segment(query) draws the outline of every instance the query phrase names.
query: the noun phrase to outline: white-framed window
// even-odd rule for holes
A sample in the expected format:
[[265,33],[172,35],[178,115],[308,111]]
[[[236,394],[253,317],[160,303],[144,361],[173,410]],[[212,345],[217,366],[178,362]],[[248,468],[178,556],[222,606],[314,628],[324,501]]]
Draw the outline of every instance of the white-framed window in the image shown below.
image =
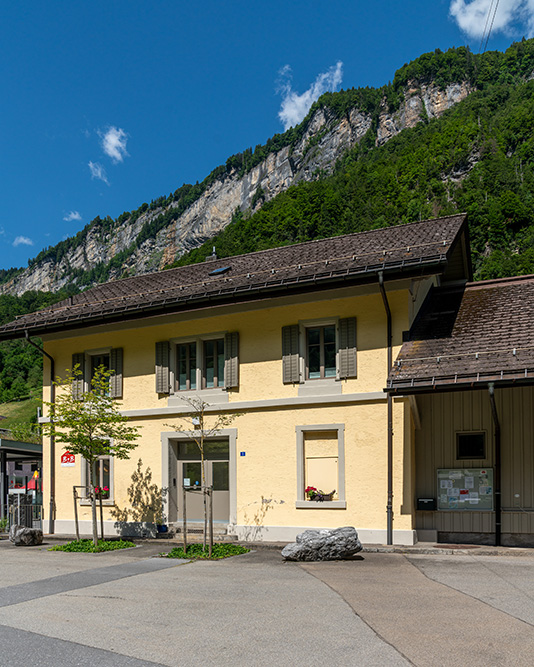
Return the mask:
[[225,388],[225,338],[220,336],[215,338],[204,338],[183,342],[176,342],[174,350],[174,392],[202,389]]
[[[319,425],[306,425],[296,426],[297,448],[297,490],[296,509],[346,509],[345,488],[345,449],[344,440],[345,428],[344,424],[321,424]],[[310,499],[305,490],[311,487],[327,495],[332,494],[331,499]]]
[[[98,457],[95,463],[95,478],[94,482],[95,486],[102,490],[107,488],[107,498],[102,499],[104,504],[113,504],[114,500],[113,494],[114,486],[114,457],[111,455],[103,455]],[[89,503],[88,492],[90,481],[89,461],[82,459],[82,477],[81,484],[84,488],[82,503]]]
[[178,394],[182,392],[205,390],[221,391],[238,387],[239,381],[239,337],[238,332],[220,332],[199,336],[160,342],[156,343],[156,392],[164,394]]
[[302,321],[294,325],[290,325],[282,327],[282,351],[283,383],[305,383],[326,380],[334,381],[356,376],[357,372],[356,355],[356,318],[331,318],[327,319]]
[[91,388],[91,380],[95,373],[96,369],[103,365],[106,370],[113,371],[110,380],[110,393],[113,398],[122,398],[123,370],[123,348],[116,348],[106,347],[72,354],[72,368],[78,368],[81,373],[78,379],[73,382],[73,395],[80,398],[82,394]]

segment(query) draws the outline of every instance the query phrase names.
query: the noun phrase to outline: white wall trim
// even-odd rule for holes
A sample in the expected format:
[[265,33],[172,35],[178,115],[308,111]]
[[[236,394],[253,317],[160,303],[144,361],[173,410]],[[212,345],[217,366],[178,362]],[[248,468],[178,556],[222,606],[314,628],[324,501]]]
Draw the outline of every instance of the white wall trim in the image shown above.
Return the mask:
[[[162,432],[160,435],[161,439],[162,487],[169,490],[167,504],[168,509],[172,500],[177,506],[178,500],[178,489],[180,488],[177,481],[175,487],[173,481],[170,477],[169,472],[170,468],[177,465],[177,453],[172,443],[181,440],[191,440],[194,432],[188,431],[180,432],[174,431],[169,432]],[[228,438],[229,442],[229,520],[230,524],[236,523],[237,515],[237,428],[222,429],[213,434],[210,439]],[[177,517],[169,517],[167,512],[167,520],[171,522],[177,521]]]
[[[295,541],[297,535],[307,530],[321,530],[325,528],[324,526],[265,526],[243,525],[232,525],[229,530],[230,534],[235,534],[239,540],[255,542],[255,541],[276,542],[291,542]],[[357,529],[358,535],[361,542],[365,545],[385,545],[387,541],[387,529]],[[415,530],[393,530],[393,545],[413,545],[417,543],[417,535]]]
[[[213,413],[230,411],[257,410],[277,408],[306,407],[318,405],[331,405],[367,402],[386,401],[387,396],[384,391],[355,393],[340,395],[303,396],[275,399],[268,399],[252,401],[234,401],[220,405],[211,405],[206,408],[206,412]],[[187,406],[176,406],[174,407],[154,408],[131,410],[122,410],[121,414],[130,418],[167,416],[191,412],[191,408]],[[198,396],[202,398],[202,392],[199,392]]]
[[[296,496],[297,502],[296,508],[301,508],[298,502],[306,503],[304,492],[305,486],[305,453],[304,446],[305,434],[309,432],[322,432],[337,431],[338,457],[338,488],[336,489],[338,494],[338,502],[345,503],[345,445],[344,441],[345,429],[345,425],[341,423],[333,423],[331,424],[322,424],[300,425],[295,426],[297,441],[297,492]],[[343,508],[342,506],[334,505],[334,501],[330,501],[326,504],[331,504],[332,508]],[[313,503],[321,506],[324,503]]]

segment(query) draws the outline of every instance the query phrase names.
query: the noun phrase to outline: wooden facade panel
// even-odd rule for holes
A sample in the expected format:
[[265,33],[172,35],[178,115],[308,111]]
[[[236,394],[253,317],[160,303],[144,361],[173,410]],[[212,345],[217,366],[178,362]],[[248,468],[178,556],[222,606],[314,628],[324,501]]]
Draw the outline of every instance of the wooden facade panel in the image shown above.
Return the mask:
[[[471,468],[494,467],[494,428],[488,391],[481,390],[467,392],[455,392],[417,396],[422,427],[415,434],[416,496],[438,498],[437,470],[443,468]],[[501,437],[503,533],[534,533],[534,387],[518,387],[495,390],[497,409],[501,426]],[[468,532],[481,533],[494,531],[494,515],[490,512],[473,511],[442,512],[417,512],[416,517],[416,528],[449,532]],[[486,434],[486,459],[457,460],[456,444],[457,432],[482,431]]]

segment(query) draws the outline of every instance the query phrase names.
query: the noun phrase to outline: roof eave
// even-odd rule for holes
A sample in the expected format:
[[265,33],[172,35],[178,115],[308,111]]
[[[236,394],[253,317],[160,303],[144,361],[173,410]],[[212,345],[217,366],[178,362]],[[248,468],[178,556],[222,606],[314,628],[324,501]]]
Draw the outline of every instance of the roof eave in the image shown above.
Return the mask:
[[313,278],[305,282],[291,282],[266,287],[260,286],[243,291],[197,297],[178,302],[142,306],[131,310],[120,310],[109,313],[98,313],[93,316],[81,317],[76,320],[65,321],[57,323],[39,323],[34,326],[30,324],[4,332],[0,330],[0,341],[26,337],[26,331],[31,337],[117,322],[134,321],[154,316],[186,312],[193,312],[211,305],[224,305],[254,301],[293,294],[299,294],[332,289],[336,287],[373,284],[378,281],[378,272],[382,271],[386,280],[390,281],[410,277],[417,277],[441,274],[445,272],[448,263],[446,255],[441,255],[439,259],[389,267],[382,265],[364,274],[348,274]]
[[527,377],[511,377],[502,379],[489,377],[483,380],[471,379],[465,379],[459,382],[443,382],[437,381],[433,383],[429,382],[420,385],[398,384],[384,388],[384,392],[394,395],[405,395],[428,394],[486,389],[490,383],[499,388],[507,388],[519,386],[529,386],[534,385],[534,371]]

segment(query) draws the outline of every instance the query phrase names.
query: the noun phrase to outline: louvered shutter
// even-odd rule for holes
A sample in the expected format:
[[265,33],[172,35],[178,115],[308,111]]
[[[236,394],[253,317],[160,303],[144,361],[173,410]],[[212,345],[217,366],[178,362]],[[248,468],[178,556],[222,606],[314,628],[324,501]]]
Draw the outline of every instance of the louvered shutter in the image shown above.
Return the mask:
[[225,388],[229,389],[238,387],[239,383],[239,366],[238,351],[239,345],[239,336],[238,332],[233,332],[225,334],[225,357],[224,380]]
[[356,377],[357,373],[356,335],[356,318],[339,319],[339,377],[342,379],[352,377]]
[[122,398],[123,388],[123,348],[113,348],[110,353],[110,370],[114,371],[114,372],[110,379],[110,390],[112,398]]
[[156,342],[156,392],[162,394],[170,394],[170,371],[169,367],[170,349],[169,341]]
[[74,353],[72,356],[72,369],[73,373],[76,373],[75,378],[72,383],[72,397],[76,400],[81,400],[85,387],[84,381],[85,375],[85,353]]
[[300,376],[299,367],[300,363],[299,354],[299,325],[290,325],[282,328],[282,350],[283,372],[283,383],[296,383],[300,382]]

